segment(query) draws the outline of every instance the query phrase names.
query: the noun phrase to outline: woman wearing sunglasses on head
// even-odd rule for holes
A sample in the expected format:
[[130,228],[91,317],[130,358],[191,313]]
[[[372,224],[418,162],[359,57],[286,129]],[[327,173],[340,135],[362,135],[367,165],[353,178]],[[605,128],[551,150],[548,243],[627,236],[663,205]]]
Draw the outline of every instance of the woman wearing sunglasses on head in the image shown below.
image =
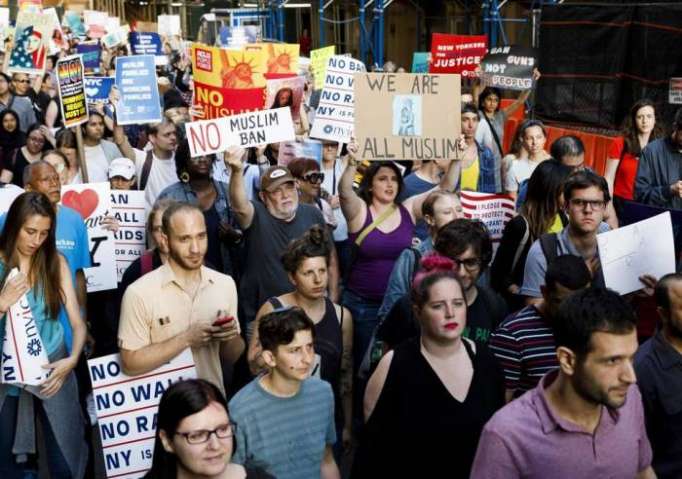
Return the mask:
[[289,163],[288,167],[293,176],[298,180],[299,190],[299,198],[301,203],[316,205],[322,212],[328,227],[333,231],[337,225],[337,221],[334,215],[332,207],[325,198],[329,193],[322,190],[322,186],[325,176],[320,170],[320,166],[318,162],[312,159],[304,158],[297,158]]
[[226,400],[216,386],[207,381],[199,379],[177,381],[166,390],[160,401],[157,419],[157,427],[152,466],[144,479],[244,479],[267,479],[272,477],[259,470],[230,463],[235,446],[234,439],[234,428],[229,419]]

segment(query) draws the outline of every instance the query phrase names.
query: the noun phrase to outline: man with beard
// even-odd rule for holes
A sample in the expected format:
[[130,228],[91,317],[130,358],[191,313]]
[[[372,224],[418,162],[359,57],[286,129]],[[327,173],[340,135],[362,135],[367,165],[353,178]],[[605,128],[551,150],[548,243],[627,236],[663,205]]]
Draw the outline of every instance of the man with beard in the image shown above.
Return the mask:
[[662,327],[655,336],[642,344],[635,358],[635,367],[643,399],[647,430],[653,449],[653,467],[659,479],[670,479],[682,477],[682,403],[682,273],[664,275],[656,286],[655,295]]
[[168,362],[189,347],[192,351],[198,376],[213,383],[225,392],[220,358],[233,365],[245,349],[237,318],[237,294],[235,284],[231,277],[202,266],[207,249],[207,232],[203,214],[197,207],[178,203],[170,206],[164,211],[162,219],[163,231],[162,240],[168,249],[168,262],[143,276],[128,287],[123,298],[118,335],[123,370],[130,375],[144,374]]
[[682,160],[682,107],[675,114],[671,135],[651,142],[642,150],[635,182],[635,201],[643,203],[670,209],[682,209],[682,171],[680,167]]
[[471,475],[472,479],[503,478],[552,479],[617,477],[643,479],[656,477],[651,465],[652,453],[646,431],[641,396],[637,387],[633,360],[637,347],[636,318],[628,304],[615,292],[601,288],[590,288],[571,295],[559,308],[555,331],[559,369],[544,376],[536,388],[513,401],[496,413],[483,429]]
[[88,177],[88,181],[93,183],[100,182],[108,182],[108,171],[109,165],[114,159],[124,156],[116,143],[103,139],[105,129],[104,118],[102,114],[92,110],[89,113],[88,121],[81,126],[83,134],[84,151]]

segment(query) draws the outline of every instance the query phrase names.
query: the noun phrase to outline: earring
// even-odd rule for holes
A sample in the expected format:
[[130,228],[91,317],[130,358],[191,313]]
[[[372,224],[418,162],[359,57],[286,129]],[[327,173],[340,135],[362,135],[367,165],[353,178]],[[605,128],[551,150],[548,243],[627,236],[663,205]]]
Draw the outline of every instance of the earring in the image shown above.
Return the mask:
[[186,183],[188,183],[190,179],[190,177],[187,171],[183,171],[180,176],[180,178],[181,182]]

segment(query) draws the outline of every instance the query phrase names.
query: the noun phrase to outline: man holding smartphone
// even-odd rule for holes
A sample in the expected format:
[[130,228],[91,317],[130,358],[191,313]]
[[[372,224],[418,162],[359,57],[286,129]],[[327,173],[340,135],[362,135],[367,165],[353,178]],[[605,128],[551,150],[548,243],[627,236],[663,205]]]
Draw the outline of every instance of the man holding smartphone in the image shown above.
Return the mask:
[[166,363],[187,348],[191,348],[199,378],[211,381],[224,392],[221,359],[233,365],[244,350],[244,342],[240,335],[239,323],[236,319],[237,311],[237,293],[235,283],[231,277],[205,267],[203,263],[207,248],[207,233],[203,213],[195,206],[179,203],[170,206],[163,214],[163,240],[169,251],[168,263],[143,276],[128,287],[123,298],[118,336],[122,364],[125,372],[130,375],[144,374]]

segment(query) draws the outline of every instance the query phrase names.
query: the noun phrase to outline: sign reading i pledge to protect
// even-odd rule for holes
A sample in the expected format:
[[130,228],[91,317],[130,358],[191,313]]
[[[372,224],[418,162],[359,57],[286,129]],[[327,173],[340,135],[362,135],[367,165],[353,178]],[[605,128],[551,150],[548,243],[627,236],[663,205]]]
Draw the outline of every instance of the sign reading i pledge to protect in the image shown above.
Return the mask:
[[57,74],[59,95],[61,100],[62,117],[66,128],[86,123],[88,119],[88,108],[86,98],[84,83],[84,67],[81,55],[75,55],[60,60],[57,64]]
[[284,107],[275,109],[246,113],[222,118],[186,123],[186,133],[192,157],[222,152],[233,146],[244,148],[272,143],[296,140],[290,107]]
[[355,96],[357,104],[363,106],[355,111],[355,128],[359,149],[359,157],[368,160],[393,160],[410,159],[429,160],[458,158],[457,140],[460,134],[460,75],[397,74],[367,73],[355,76]]
[[465,218],[480,220],[488,228],[493,244],[495,252],[502,237],[503,232],[506,225],[515,215],[515,203],[512,198],[506,195],[498,194],[492,194],[469,191],[461,191],[460,195],[463,212]]
[[123,373],[118,353],[88,361],[88,368],[92,384],[93,394],[102,442],[102,448],[107,477],[125,478],[129,479],[142,477],[151,466],[156,428],[156,417],[159,402],[164,391],[174,382],[197,377],[195,366],[191,350],[187,349],[166,364],[138,378],[128,376]]
[[353,135],[354,121],[354,74],[365,72],[365,67],[363,63],[351,58],[337,55],[329,58],[323,89],[310,134],[312,138],[348,143]]

